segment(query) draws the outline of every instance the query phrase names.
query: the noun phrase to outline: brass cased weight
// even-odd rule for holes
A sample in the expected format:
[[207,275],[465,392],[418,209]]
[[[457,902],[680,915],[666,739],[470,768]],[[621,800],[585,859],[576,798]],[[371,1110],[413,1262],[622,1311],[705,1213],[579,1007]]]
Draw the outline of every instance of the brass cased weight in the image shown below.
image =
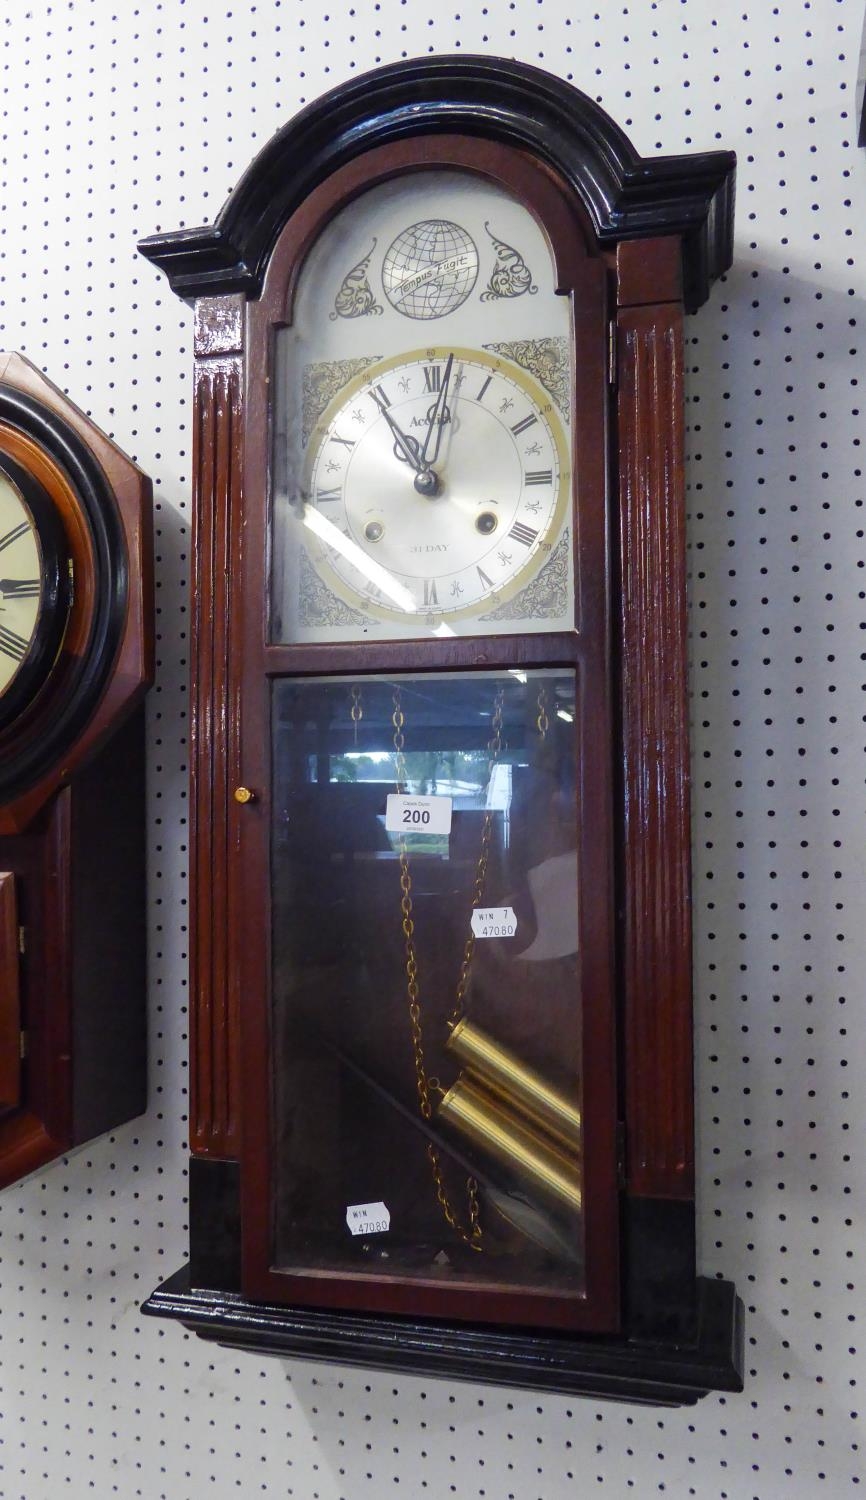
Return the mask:
[[475,1080],[547,1133],[568,1153],[577,1154],[581,1149],[581,1114],[578,1104],[547,1083],[541,1075],[525,1064],[512,1052],[497,1042],[473,1022],[464,1017],[451,1029],[447,1045]]
[[530,1127],[517,1121],[504,1109],[502,1100],[462,1074],[440,1101],[437,1115],[508,1169],[513,1176],[558,1205],[572,1212],[580,1211],[582,1198],[579,1161],[544,1139]]

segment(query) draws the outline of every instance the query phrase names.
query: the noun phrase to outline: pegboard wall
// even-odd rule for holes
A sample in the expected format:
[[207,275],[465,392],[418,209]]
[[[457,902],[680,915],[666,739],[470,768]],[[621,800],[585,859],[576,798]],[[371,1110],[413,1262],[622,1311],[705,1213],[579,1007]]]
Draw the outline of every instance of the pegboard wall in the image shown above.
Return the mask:
[[[863,266],[866,231],[866,153],[856,147],[855,88],[865,0],[632,0],[494,0],[434,7],[429,0],[273,0],[222,8],[212,0],[7,2],[0,7],[3,211],[0,220],[0,342],[42,366],[156,481],[159,675],[149,706],[151,1090],[147,1116],[1,1196],[0,1220],[0,1495],[6,1500],[294,1497],[298,1499],[564,1500],[591,1494],[765,1500],[847,1496],[864,1474],[858,1439],[863,1376],[862,1203],[866,834],[864,768]],[[700,1269],[734,1278],[747,1306],[746,1394],[667,1413],[232,1355],[138,1314],[138,1302],[186,1259],[186,776],[191,316],[134,248],[144,233],[209,221],[256,151],[299,106],[355,72],[403,57],[456,50],[513,56],[569,78],[604,105],[644,154],[734,147],[739,157],[736,266],[688,326]]]

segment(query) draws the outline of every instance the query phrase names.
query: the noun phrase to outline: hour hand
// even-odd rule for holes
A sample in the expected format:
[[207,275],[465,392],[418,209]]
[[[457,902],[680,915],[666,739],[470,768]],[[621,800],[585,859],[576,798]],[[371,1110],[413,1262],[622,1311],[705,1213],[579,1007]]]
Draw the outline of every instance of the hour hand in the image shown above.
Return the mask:
[[387,423],[403,456],[416,472],[427,465],[422,462],[419,454],[419,446],[416,440],[409,438],[404,434],[384,403],[375,392],[370,390],[369,394]]
[[439,482],[436,474],[421,454],[418,442],[404,434],[386,406],[374,392],[370,390],[369,394],[387,423],[403,456],[415,471],[414,486],[419,493],[429,497],[437,495],[439,491]]

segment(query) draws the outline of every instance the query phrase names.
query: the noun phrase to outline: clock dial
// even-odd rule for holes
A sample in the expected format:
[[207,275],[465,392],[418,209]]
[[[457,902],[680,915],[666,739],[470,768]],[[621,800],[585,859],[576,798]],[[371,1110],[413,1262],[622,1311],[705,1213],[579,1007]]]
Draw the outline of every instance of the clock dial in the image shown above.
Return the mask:
[[42,551],[35,520],[20,491],[8,476],[0,471],[0,700],[4,699],[27,666],[36,648],[44,593]]
[[566,438],[551,398],[535,380],[515,364],[482,351],[444,346],[419,350],[380,362],[337,394],[310,437],[308,481],[300,516],[310,536],[310,554],[323,581],[349,604],[382,620],[415,617],[427,628],[482,614],[512,597],[550,553],[561,526],[570,480]]
[[290,324],[277,331],[272,383],[273,587],[270,628],[272,641],[344,641],[449,635],[494,635],[572,629],[574,622],[573,540],[568,519],[572,484],[572,326],[568,298],[559,295],[548,241],[532,214],[506,190],[467,170],[413,172],[362,194],[331,220],[315,242],[300,273]]

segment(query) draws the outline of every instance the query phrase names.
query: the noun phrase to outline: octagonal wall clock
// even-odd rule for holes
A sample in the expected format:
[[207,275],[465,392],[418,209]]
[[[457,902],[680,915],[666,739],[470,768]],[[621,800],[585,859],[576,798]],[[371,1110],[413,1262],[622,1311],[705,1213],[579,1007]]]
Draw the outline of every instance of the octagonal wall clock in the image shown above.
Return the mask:
[[730,262],[734,161],[729,153],[644,160],[596,103],[563,82],[518,63],[459,56],[398,64],[349,83],[300,113],[258,155],[212,227],[153,236],[139,247],[194,306],[196,359],[192,1125],[190,1262],[151,1296],[145,1310],[178,1318],[205,1338],[275,1352],[673,1404],[741,1384],[741,1307],[730,1283],[695,1276],[682,370],[682,310],[697,308]]
[[0,356],[0,1187],[8,1184],[144,1110],[146,1089],[143,697],[153,673],[152,529],[150,480],[29,362],[15,353]]

